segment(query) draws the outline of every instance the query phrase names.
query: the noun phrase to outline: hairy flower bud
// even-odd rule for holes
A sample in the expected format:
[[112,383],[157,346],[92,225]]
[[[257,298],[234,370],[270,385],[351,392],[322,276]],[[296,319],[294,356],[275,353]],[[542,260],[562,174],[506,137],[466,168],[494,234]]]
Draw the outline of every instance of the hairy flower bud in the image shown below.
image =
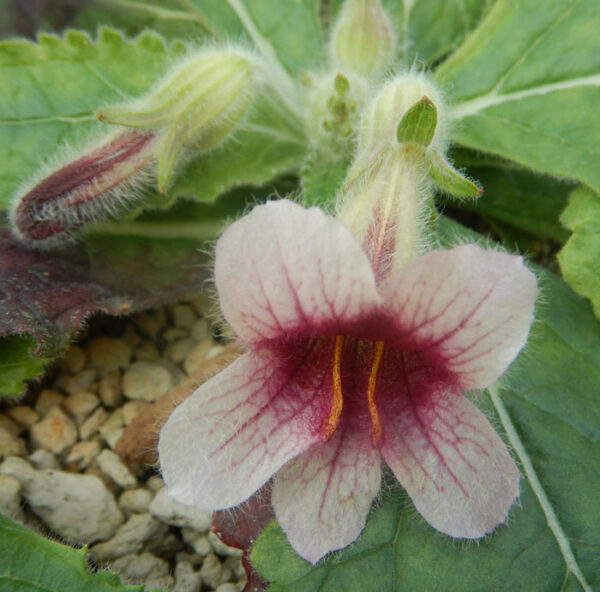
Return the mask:
[[130,102],[100,110],[98,117],[105,122],[142,129],[160,129],[161,138],[158,156],[158,184],[161,192],[167,188],[172,178],[175,167],[184,148],[190,147],[197,151],[205,151],[213,148],[227,137],[245,113],[250,101],[254,68],[252,56],[240,50],[227,49],[207,51],[188,57],[160,81],[156,87],[145,96]]
[[10,220],[13,232],[17,237],[28,245],[42,248],[56,245],[71,237],[80,227],[94,220],[108,216],[120,207],[124,201],[135,199],[137,186],[148,183],[153,177],[149,170],[156,148],[156,138],[152,133],[130,130],[110,136],[77,156],[69,158],[67,163],[46,176],[32,187],[22,190],[13,202],[10,214]]
[[333,29],[330,50],[333,61],[341,70],[364,75],[379,75],[389,66],[393,58],[395,46],[395,40],[389,20],[379,0],[346,0]]

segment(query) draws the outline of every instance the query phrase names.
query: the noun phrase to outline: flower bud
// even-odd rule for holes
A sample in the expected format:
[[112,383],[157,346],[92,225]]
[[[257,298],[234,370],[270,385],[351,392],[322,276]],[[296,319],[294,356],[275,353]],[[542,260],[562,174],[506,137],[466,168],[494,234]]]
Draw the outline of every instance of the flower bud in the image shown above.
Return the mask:
[[76,156],[71,156],[65,164],[49,174],[31,188],[21,192],[13,202],[10,214],[10,220],[13,232],[19,239],[28,245],[42,248],[57,245],[69,238],[82,226],[92,221],[110,215],[125,202],[135,200],[137,187],[153,178],[150,169],[156,149],[156,138],[152,133],[127,130],[110,136]]
[[330,49],[333,61],[341,70],[362,75],[381,75],[390,64],[393,58],[395,47],[395,40],[392,28],[388,18],[379,0],[346,0],[341,10],[338,18],[333,28]]
[[213,50],[203,52],[186,59],[160,81],[158,85],[145,96],[128,103],[102,109],[97,116],[104,122],[144,129],[161,129],[161,139],[158,157],[158,183],[161,192],[167,188],[172,178],[175,166],[184,148],[191,147],[197,151],[209,150],[224,140],[234,128],[248,108],[254,72],[253,59],[250,55],[238,50]]

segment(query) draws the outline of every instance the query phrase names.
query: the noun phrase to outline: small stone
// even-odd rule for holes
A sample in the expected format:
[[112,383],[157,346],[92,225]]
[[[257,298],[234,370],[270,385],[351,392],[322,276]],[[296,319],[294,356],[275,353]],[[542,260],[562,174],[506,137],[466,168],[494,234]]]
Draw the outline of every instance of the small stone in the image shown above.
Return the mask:
[[122,385],[125,396],[131,399],[142,399],[148,401],[155,401],[168,392],[172,385],[172,377],[168,370],[159,364],[138,361],[133,363],[123,376]]
[[191,338],[183,338],[169,344],[166,350],[166,354],[171,361],[177,364],[185,360],[188,355],[195,345],[195,341]]
[[242,550],[232,547],[226,545],[218,538],[214,532],[210,531],[208,534],[208,539],[212,547],[217,554],[224,556],[229,556],[239,558],[241,557],[243,553]]
[[77,373],[84,369],[86,361],[86,354],[82,348],[74,345],[72,345],[65,353],[63,357],[57,361],[57,366],[61,371],[73,374]]
[[135,357],[137,361],[141,361],[154,362],[160,361],[161,357],[160,353],[157,346],[154,342],[148,341],[143,341],[135,351]]
[[187,526],[201,533],[208,532],[212,521],[212,514],[208,512],[189,506],[179,503],[167,495],[166,487],[157,492],[149,508],[151,514],[168,524],[176,526]]
[[66,458],[66,462],[69,463],[73,462],[77,464],[79,469],[82,470],[87,468],[95,457],[100,453],[101,447],[99,441],[82,441],[76,443],[71,449],[71,450]]
[[168,525],[161,523],[161,524],[164,529],[164,533],[159,536],[158,535],[154,537],[146,544],[145,549],[146,550],[160,556],[169,555],[169,556],[185,548],[185,543],[174,533],[170,531],[170,527]]
[[177,564],[174,571],[175,581],[175,589],[179,592],[198,592],[201,590],[202,582],[202,577],[199,572],[195,572],[192,564],[186,561],[182,561]]
[[24,440],[11,434],[6,428],[0,428],[0,459],[15,456],[24,456],[28,453]]
[[169,565],[166,561],[146,552],[138,554],[131,554],[125,555],[111,562],[111,569],[125,577],[135,581],[141,581],[152,575],[157,576],[168,575],[169,571]]
[[109,414],[106,410],[101,407],[95,410],[80,426],[79,429],[80,438],[83,440],[88,440],[93,434],[97,432],[104,423],[108,420]]
[[139,400],[134,400],[126,403],[122,408],[122,416],[124,425],[126,426],[130,425],[135,418],[145,409],[151,404],[145,401]]
[[174,327],[169,327],[163,331],[161,337],[167,342],[171,342],[190,336],[187,330],[182,329]]
[[176,304],[172,309],[173,323],[175,327],[189,331],[197,318],[193,308],[187,304]]
[[63,408],[73,416],[78,424],[81,424],[100,404],[100,399],[92,393],[84,391],[68,396],[63,403]]
[[42,448],[51,452],[58,454],[74,444],[77,440],[77,428],[74,422],[58,407],[54,407],[48,411],[43,419],[32,427],[30,431],[31,444],[36,448]]
[[16,437],[26,430],[14,421],[9,417],[0,413],[0,429],[4,429],[12,435]]
[[0,474],[0,513],[11,519],[21,523],[26,519],[22,508],[22,501],[21,494],[22,486],[19,480],[12,476],[7,474]]
[[114,371],[109,373],[100,380],[98,388],[98,393],[102,404],[108,407],[115,407],[121,404],[123,398],[120,387],[121,376],[119,370]]
[[187,356],[184,362],[184,368],[187,374],[190,375],[200,368],[202,364],[206,361],[206,356],[213,346],[213,342],[210,340],[205,340],[194,346]]
[[152,499],[152,493],[145,489],[138,488],[124,491],[118,499],[118,503],[122,510],[131,514],[148,512],[149,505]]
[[40,415],[35,410],[28,406],[23,405],[12,407],[6,410],[6,414],[25,430],[29,429],[40,420]]
[[96,370],[92,368],[87,368],[73,375],[65,374],[61,374],[56,381],[55,386],[58,386],[63,389],[69,394],[74,394],[83,391],[89,391],[92,384],[96,378]]
[[240,559],[236,557],[230,557],[232,556],[226,558],[222,563],[225,569],[229,569],[233,575],[238,581],[242,579],[246,576],[244,568]]
[[222,581],[222,576],[223,568],[217,556],[213,552],[205,557],[202,567],[200,571],[203,581],[209,588],[216,589]]
[[141,342],[141,338],[135,328],[133,324],[129,323],[126,326],[122,336],[119,338],[126,343],[131,346],[136,346]]
[[188,527],[182,527],[182,535],[185,542],[193,548],[194,552],[201,556],[205,556],[213,551],[211,544],[208,538],[207,534],[200,534],[196,531]]
[[147,312],[143,312],[135,315],[134,317],[134,321],[139,329],[148,337],[153,340],[157,338],[160,331],[164,326],[166,317],[157,318],[158,315]]
[[146,482],[146,487],[153,492],[157,492],[164,487],[164,482],[161,477],[154,475],[150,476]]
[[113,449],[123,432],[123,416],[121,408],[117,408],[104,423],[99,430],[100,434],[106,443]]
[[237,585],[233,583],[228,582],[226,583],[221,584],[216,588],[215,592],[239,592],[239,589]]
[[27,458],[32,465],[38,470],[51,469],[59,469],[60,465],[55,455],[48,451],[44,449],[38,449],[31,454]]
[[52,408],[60,404],[64,401],[65,397],[61,391],[54,389],[43,389],[40,393],[35,405],[35,410],[42,415],[43,415]]
[[206,319],[202,318],[196,320],[192,326],[191,331],[191,337],[197,342],[211,339],[211,329]]
[[173,576],[169,575],[163,575],[161,576],[149,575],[144,582],[146,590],[152,590],[159,589],[164,590],[171,589],[175,582]]
[[72,543],[87,544],[112,537],[123,521],[123,516],[114,499],[100,479],[91,475],[84,475],[52,470],[37,471],[23,459],[12,457],[0,464],[0,474],[8,474],[18,479],[23,487],[23,495],[31,508],[55,533]]
[[118,455],[110,450],[105,449],[97,456],[96,461],[101,470],[108,476],[118,485],[124,489],[130,489],[136,487],[137,483],[137,479],[135,477],[130,471],[127,466],[123,463]]
[[156,519],[148,514],[133,514],[126,523],[119,527],[115,535],[110,539],[104,542],[95,545],[92,549],[96,559],[103,560],[116,558],[124,555],[141,551],[144,543],[158,532],[163,525]]
[[123,340],[105,336],[95,337],[87,346],[86,350],[89,360],[90,367],[95,368],[100,376],[104,376],[116,370],[126,368],[129,364],[132,353],[132,349],[130,345]]

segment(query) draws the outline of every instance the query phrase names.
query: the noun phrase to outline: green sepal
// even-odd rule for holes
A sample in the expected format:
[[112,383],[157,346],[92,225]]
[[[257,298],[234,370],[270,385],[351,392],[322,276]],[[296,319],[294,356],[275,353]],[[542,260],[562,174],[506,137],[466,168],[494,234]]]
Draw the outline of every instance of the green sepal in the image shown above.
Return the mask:
[[464,198],[473,198],[478,197],[483,193],[483,189],[473,182],[462,175],[457,171],[442,157],[436,153],[429,154],[430,170],[430,176],[440,188],[454,196]]
[[437,110],[435,106],[425,95],[422,99],[406,111],[397,128],[397,138],[399,143],[415,143],[425,147],[429,146],[434,136],[437,124]]

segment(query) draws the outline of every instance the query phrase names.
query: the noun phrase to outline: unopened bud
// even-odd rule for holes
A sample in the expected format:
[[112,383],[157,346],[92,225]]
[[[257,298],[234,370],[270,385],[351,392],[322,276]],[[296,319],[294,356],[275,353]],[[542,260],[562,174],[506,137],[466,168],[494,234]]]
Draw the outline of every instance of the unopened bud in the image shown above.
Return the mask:
[[48,175],[30,189],[16,196],[9,216],[14,235],[28,245],[42,248],[56,245],[67,240],[83,225],[114,213],[125,201],[129,202],[136,197],[136,186],[151,179],[152,175],[148,170],[151,166],[156,148],[156,137],[150,132],[126,131],[109,137]]
[[331,42],[331,54],[335,65],[343,71],[365,75],[379,75],[390,65],[393,59],[395,47],[395,39],[390,22],[379,0],[346,0],[341,10],[338,18],[333,28]]
[[250,100],[254,72],[253,59],[249,54],[239,50],[213,50],[204,52],[186,59],[160,81],[158,85],[145,96],[129,103],[101,109],[97,116],[104,122],[137,128],[160,130],[161,139],[158,157],[158,184],[161,192],[167,188],[172,178],[175,166],[184,148],[191,147],[198,152],[209,150],[224,140],[233,130],[247,110]]

